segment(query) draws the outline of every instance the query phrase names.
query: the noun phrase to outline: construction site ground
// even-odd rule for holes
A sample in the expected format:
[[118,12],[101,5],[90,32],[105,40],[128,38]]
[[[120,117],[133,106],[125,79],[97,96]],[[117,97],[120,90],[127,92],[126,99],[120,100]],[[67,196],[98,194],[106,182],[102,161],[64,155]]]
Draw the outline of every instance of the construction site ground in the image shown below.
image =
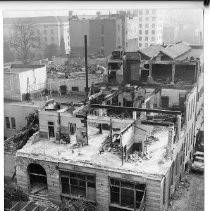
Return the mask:
[[183,180],[180,184],[174,195],[174,199],[171,202],[171,207],[167,210],[170,211],[204,211],[204,175],[199,173],[193,172],[189,172],[191,173],[186,174]]

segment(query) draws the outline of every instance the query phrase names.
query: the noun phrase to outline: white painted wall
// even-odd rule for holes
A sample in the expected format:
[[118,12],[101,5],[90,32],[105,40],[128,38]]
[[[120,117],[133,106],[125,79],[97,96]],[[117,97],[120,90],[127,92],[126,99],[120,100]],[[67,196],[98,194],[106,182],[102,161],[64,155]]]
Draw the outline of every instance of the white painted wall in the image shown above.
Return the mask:
[[[15,103],[4,103],[4,136],[8,138],[12,136],[22,129],[26,124],[27,123],[25,118],[31,113],[35,112],[35,110],[38,110],[39,106],[31,104],[23,104],[17,103],[13,102]],[[16,129],[12,129],[11,126],[11,117],[15,117]],[[5,116],[10,118],[10,129],[6,128]]]

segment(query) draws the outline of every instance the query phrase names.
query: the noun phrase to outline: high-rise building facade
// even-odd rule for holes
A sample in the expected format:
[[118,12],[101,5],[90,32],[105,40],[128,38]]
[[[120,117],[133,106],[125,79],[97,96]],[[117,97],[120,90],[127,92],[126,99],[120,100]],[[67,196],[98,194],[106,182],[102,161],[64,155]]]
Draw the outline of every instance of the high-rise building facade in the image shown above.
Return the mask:
[[149,9],[138,10],[139,26],[139,48],[145,48],[151,46],[149,45],[158,44],[162,44],[163,28],[163,21],[162,14],[161,10]]

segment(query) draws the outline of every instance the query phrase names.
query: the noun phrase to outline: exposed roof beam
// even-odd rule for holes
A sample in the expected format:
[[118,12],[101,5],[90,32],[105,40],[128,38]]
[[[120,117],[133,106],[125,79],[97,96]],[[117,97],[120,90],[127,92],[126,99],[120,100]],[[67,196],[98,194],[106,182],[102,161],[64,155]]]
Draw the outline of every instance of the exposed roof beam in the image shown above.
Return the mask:
[[160,113],[162,113],[176,115],[181,115],[181,111],[173,111],[169,110],[153,109],[145,109],[141,108],[127,107],[116,106],[110,105],[103,105],[95,104],[91,104],[89,105],[93,108],[98,108],[109,109],[107,108],[113,109],[117,109],[131,111],[147,112]]

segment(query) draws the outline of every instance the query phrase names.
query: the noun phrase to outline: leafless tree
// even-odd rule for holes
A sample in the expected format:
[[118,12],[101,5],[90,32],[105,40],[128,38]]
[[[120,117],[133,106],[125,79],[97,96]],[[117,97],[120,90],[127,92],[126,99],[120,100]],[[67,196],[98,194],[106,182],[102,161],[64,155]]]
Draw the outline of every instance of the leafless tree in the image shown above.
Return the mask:
[[33,50],[39,47],[40,45],[40,37],[36,34],[35,30],[35,26],[33,25],[29,19],[23,20],[25,19],[18,19],[18,20],[13,26],[13,32],[10,36],[9,41],[10,46],[16,51],[18,57],[22,62],[24,64],[28,64],[33,59],[34,55]]

